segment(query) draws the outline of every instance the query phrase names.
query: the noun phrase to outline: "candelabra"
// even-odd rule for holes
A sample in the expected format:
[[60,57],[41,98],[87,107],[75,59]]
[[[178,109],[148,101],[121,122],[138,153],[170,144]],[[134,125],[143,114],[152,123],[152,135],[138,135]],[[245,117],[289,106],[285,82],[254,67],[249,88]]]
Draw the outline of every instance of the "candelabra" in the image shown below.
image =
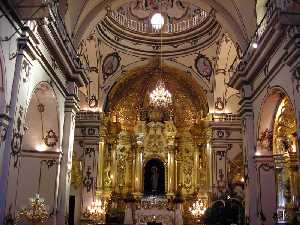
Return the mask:
[[95,224],[101,224],[105,223],[105,217],[106,213],[107,205],[108,204],[106,200],[101,200],[100,198],[100,200],[92,202],[92,204],[88,207],[87,208],[83,214],[84,217],[90,220]]
[[27,205],[29,206],[18,211],[17,218],[18,219],[23,219],[33,225],[37,225],[42,224],[47,221],[49,217],[48,208],[47,204],[46,204],[44,199],[40,198],[39,194],[36,194],[35,197],[29,199],[30,201],[30,205]]
[[207,208],[206,205],[202,199],[199,199],[191,205],[193,206],[189,208],[189,210],[194,217],[199,220],[204,214]]

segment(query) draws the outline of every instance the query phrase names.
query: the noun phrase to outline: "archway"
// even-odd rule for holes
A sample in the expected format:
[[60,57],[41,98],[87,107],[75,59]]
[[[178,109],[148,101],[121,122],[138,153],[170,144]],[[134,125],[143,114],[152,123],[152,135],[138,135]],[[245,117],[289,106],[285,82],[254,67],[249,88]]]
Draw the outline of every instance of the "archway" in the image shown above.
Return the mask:
[[[12,194],[8,196],[6,207],[16,212],[20,208],[29,204],[29,199],[38,195],[45,200],[50,212],[54,210],[56,203],[57,188],[58,184],[57,180],[59,173],[60,152],[57,150],[60,148],[59,141],[59,129],[58,108],[56,95],[52,87],[46,82],[41,82],[34,88],[25,112],[24,133],[21,148],[16,151],[12,154],[10,174],[8,184],[8,189]],[[30,178],[30,182],[28,182],[28,178]]]
[[165,170],[164,163],[159,159],[150,159],[146,164],[144,170],[144,194],[147,195],[164,195],[165,193]]
[[45,82],[41,82],[35,89],[30,99],[26,114],[25,123],[25,127],[26,131],[24,135],[22,147],[23,150],[36,150],[41,152],[46,151],[56,151],[58,147],[59,128],[58,109],[56,97],[54,92],[51,86]]
[[[262,209],[264,203],[269,205],[269,199],[267,204],[266,196],[275,203],[277,212],[277,223],[284,223],[288,222],[292,224],[296,218],[295,209],[297,209],[299,202],[299,190],[298,161],[296,154],[298,147],[296,137],[296,119],[293,105],[285,92],[281,88],[277,87],[276,88],[272,88],[264,100],[260,113],[257,148],[256,156],[265,158],[263,159],[269,163],[261,164],[257,165],[259,175],[258,178],[258,182],[260,189],[261,203]],[[273,184],[271,189],[267,184],[270,184],[270,177]]]
[[298,209],[300,189],[299,188],[298,162],[297,151],[296,119],[293,106],[287,96],[284,96],[278,105],[276,114],[273,120],[273,143],[272,141],[273,152],[276,170],[277,198],[278,223],[279,222],[288,220],[290,224],[296,224],[297,219],[295,213]]

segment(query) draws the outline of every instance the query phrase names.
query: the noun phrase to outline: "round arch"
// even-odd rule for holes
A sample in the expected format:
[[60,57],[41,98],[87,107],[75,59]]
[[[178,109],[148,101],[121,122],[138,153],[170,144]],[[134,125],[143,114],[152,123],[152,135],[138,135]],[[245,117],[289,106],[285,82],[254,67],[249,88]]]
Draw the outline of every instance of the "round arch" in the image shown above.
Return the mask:
[[26,108],[25,123],[25,133],[23,138],[22,147],[23,150],[51,151],[57,151],[57,148],[59,148],[59,132],[60,134],[59,115],[57,97],[55,92],[51,85],[47,82],[42,81],[35,86],[30,97]]
[[[273,149],[267,149],[263,146],[267,144],[271,144],[272,146],[271,142],[273,139],[272,140],[268,140],[267,136],[269,135],[270,139],[271,139],[271,135],[273,135],[273,130],[277,112],[278,112],[279,107],[282,102],[284,98],[287,98],[289,102],[292,106],[294,112],[295,112],[293,103],[290,98],[286,91],[281,87],[279,86],[274,86],[269,89],[262,102],[261,106],[259,110],[259,115],[257,123],[257,140],[258,142],[256,151],[260,154],[272,154]],[[265,144],[262,142],[265,141]]]
[[[168,61],[167,60],[163,62],[167,67],[173,68],[177,70],[181,73],[184,74],[189,77],[202,89],[205,94],[209,112],[211,112],[214,108],[214,101],[213,92],[211,91],[212,87],[210,87],[210,85],[208,81],[198,75],[197,75],[195,71],[182,64],[176,63],[178,62]],[[113,76],[109,77],[104,88],[102,89],[107,89],[107,90],[104,94],[102,101],[103,105],[98,107],[100,107],[100,111],[105,111],[107,107],[108,103],[108,97],[112,89],[128,75],[121,70],[122,71],[119,71],[115,74]],[[148,61],[139,61],[129,65],[125,68],[124,67],[124,71],[132,71],[137,69],[138,68],[143,68],[149,66],[149,65]]]

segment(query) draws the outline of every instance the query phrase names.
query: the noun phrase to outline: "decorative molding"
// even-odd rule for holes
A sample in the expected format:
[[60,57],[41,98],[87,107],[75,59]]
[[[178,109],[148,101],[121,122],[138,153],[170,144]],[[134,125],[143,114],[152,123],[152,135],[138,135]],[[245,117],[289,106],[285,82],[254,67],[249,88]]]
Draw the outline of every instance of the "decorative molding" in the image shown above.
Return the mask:
[[16,127],[14,127],[13,132],[13,137],[11,143],[11,153],[15,158],[14,163],[14,167],[17,167],[17,165],[19,158],[21,150],[23,137],[24,133],[23,122],[23,108],[24,107],[20,106],[19,111],[19,115],[16,122]]
[[88,192],[90,192],[93,186],[94,180],[94,178],[90,175],[92,174],[91,170],[92,170],[90,166],[88,166],[85,177],[83,179],[83,184],[87,191]]

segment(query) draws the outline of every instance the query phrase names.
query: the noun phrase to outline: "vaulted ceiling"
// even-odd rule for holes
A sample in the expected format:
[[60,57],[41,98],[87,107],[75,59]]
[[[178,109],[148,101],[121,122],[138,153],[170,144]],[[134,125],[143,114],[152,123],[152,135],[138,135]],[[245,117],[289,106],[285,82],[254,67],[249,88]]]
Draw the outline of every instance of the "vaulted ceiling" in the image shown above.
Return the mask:
[[[188,2],[192,4],[197,5],[207,11],[214,9],[217,21],[224,27],[225,31],[229,33],[232,39],[236,41],[241,47],[243,49],[245,48],[256,27],[256,0],[189,0]],[[61,2],[67,1],[67,9],[65,17],[67,27],[74,38],[76,43],[78,44],[82,38],[86,37],[96,25],[106,15],[106,8],[116,9],[122,5],[126,4],[129,0],[75,0],[65,0]]]

